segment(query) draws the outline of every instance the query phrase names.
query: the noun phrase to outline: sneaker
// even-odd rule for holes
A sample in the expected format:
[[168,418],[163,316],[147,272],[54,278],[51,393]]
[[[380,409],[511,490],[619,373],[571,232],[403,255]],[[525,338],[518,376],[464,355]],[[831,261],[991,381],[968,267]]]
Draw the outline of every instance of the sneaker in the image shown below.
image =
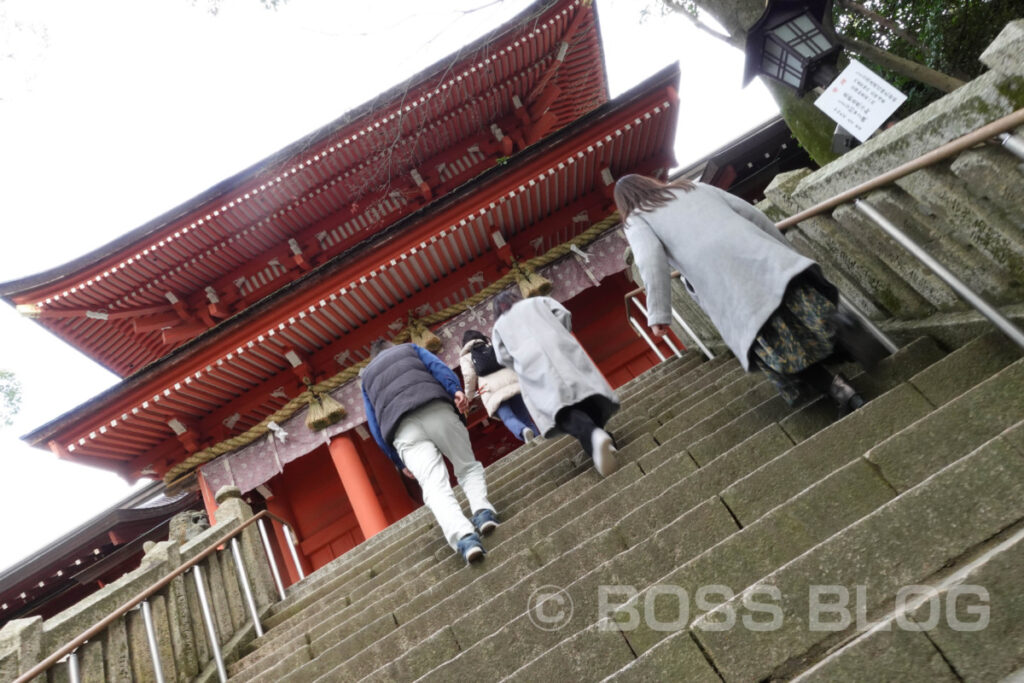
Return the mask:
[[457,544],[457,550],[468,564],[484,559],[486,552],[477,533],[470,533],[461,538]]
[[493,510],[487,509],[482,509],[474,513],[472,520],[474,526],[479,534],[485,536],[489,534],[500,525],[496,514]]
[[536,435],[532,429],[527,427],[522,430],[522,438],[525,444],[529,445],[534,439]]
[[843,375],[836,374],[829,388],[828,394],[836,404],[838,409],[838,418],[843,418],[851,412],[860,408],[865,404],[863,397],[851,386]]
[[611,436],[607,432],[602,429],[595,429],[591,435],[591,447],[592,457],[595,468],[602,477],[607,477],[617,469],[618,465]]

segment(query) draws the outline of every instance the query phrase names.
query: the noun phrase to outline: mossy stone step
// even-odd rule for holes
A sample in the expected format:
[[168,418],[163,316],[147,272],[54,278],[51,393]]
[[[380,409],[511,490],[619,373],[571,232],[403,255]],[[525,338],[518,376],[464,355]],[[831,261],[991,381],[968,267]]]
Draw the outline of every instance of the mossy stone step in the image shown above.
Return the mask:
[[772,675],[790,676],[794,673],[783,667],[789,662],[799,666],[799,658],[830,635],[829,631],[807,629],[807,620],[811,609],[808,585],[863,586],[868,611],[890,605],[901,587],[922,582],[951,561],[1024,517],[1024,456],[1004,442],[991,442],[951,464],[851,526],[765,577],[758,585],[773,586],[779,591],[782,620],[778,630],[757,632],[739,628],[723,631],[704,630],[706,624],[713,625],[731,610],[736,619],[761,617],[743,605],[744,594],[696,619],[690,629],[725,680],[759,680]]

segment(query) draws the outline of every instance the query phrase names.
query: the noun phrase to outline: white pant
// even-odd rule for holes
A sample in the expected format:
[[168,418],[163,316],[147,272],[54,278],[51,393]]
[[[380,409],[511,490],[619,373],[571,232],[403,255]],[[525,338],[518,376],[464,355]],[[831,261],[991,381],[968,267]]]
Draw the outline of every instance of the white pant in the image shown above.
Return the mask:
[[422,489],[424,502],[434,515],[446,539],[453,548],[462,537],[475,531],[472,523],[465,517],[451,487],[447,469],[442,458],[442,452],[452,464],[455,475],[465,494],[473,513],[483,509],[495,510],[488,499],[483,467],[474,457],[467,429],[460,421],[453,407],[446,401],[434,400],[408,413],[401,419],[395,432],[393,444],[406,466],[414,476]]

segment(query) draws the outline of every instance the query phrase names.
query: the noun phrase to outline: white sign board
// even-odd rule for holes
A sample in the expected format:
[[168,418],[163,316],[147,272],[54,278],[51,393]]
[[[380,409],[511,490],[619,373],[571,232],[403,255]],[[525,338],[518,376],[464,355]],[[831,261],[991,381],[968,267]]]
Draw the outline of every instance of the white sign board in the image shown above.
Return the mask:
[[841,126],[852,134],[861,142],[866,141],[896,110],[907,99],[905,95],[861,63],[852,59],[849,65],[815,102],[815,105]]

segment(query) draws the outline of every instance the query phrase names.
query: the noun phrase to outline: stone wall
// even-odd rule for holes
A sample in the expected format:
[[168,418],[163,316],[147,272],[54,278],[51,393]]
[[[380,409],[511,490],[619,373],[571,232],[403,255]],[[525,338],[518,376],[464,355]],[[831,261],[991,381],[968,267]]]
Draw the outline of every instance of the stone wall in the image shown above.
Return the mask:
[[[12,620],[0,632],[0,680],[10,682],[183,564],[209,548],[214,541],[253,515],[237,488],[226,487],[218,492],[218,524],[182,543],[166,541],[149,546],[140,567],[68,609],[45,621],[40,617]],[[215,677],[215,665],[202,617],[196,585],[191,570],[173,579],[165,588],[149,598],[164,681],[188,681]],[[155,679],[142,612],[134,608],[76,651],[82,681],[151,681]],[[210,555],[199,563],[214,616],[220,647],[229,658],[241,644],[254,637],[254,627],[243,597],[230,545]],[[242,559],[259,613],[264,614],[278,598],[258,529],[252,524],[238,536]],[[57,682],[69,680],[68,663],[61,661],[35,680]]]

